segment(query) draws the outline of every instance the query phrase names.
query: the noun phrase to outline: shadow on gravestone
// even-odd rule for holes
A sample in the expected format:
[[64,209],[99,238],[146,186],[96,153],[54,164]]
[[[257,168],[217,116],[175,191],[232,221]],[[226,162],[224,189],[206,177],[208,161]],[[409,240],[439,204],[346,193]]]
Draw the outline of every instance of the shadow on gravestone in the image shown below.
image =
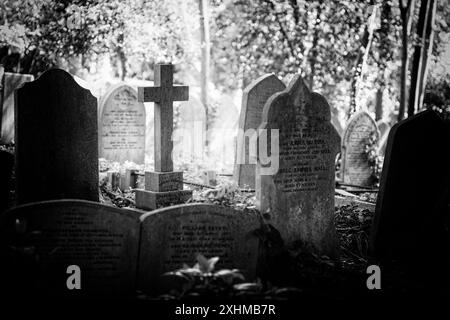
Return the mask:
[[[246,187],[251,189],[255,189],[256,152],[257,130],[261,123],[262,115],[264,106],[267,101],[272,95],[285,89],[287,87],[273,74],[267,74],[260,77],[247,86],[243,92],[242,105],[239,121],[239,129],[237,139],[237,152],[234,170],[234,181],[242,188]],[[255,154],[250,155],[250,144],[254,145],[254,150]],[[250,156],[253,157],[252,161]]]
[[145,141],[146,125],[146,114],[144,104],[137,101],[137,91],[128,85],[121,83],[110,88],[100,101],[98,126],[99,130],[99,157],[122,163],[129,161],[139,164],[144,164]]
[[437,261],[449,261],[450,238],[448,228],[450,214],[448,204],[450,181],[450,130],[434,111],[425,111],[398,123],[390,130],[382,173],[375,214],[371,232],[371,250],[374,255],[382,260],[398,259],[411,262],[410,267],[427,264],[436,269],[440,265]]
[[253,233],[260,227],[259,217],[253,214],[237,211],[231,208],[208,204],[189,204],[174,206],[150,212],[141,217],[141,235],[138,278],[139,288],[148,293],[164,291],[165,283],[160,276],[164,273],[182,268],[184,263],[190,266],[195,264],[197,254],[202,254],[208,259],[217,256],[221,258],[217,263],[216,271],[225,268],[232,269],[236,268],[241,270],[248,280],[252,280],[255,275],[259,250],[259,241]]
[[18,205],[31,202],[66,198],[98,201],[98,146],[97,123],[97,99],[86,89],[79,86],[70,74],[60,69],[51,69],[42,74],[36,81],[26,83],[16,91],[15,129],[16,143],[16,191]]
[[[279,154],[274,149],[272,157],[279,158],[279,169],[275,172],[263,172],[269,169],[273,169],[273,161],[269,164],[261,163],[261,153],[258,159],[256,178],[256,195],[259,208],[262,214],[269,218],[268,223],[272,224],[280,233],[284,241],[289,245],[300,242],[309,250],[337,258],[338,252],[338,241],[335,234],[334,217],[335,159],[340,147],[340,137],[331,122],[330,107],[324,97],[316,93],[311,93],[300,76],[296,75],[287,88],[287,89],[272,96],[265,105],[260,129],[279,130]],[[262,136],[259,136],[259,148],[261,149]],[[271,146],[271,140],[266,145]]]
[[14,162],[14,155],[6,151],[0,150],[0,214],[8,207],[9,203],[9,195],[11,188],[11,180]]
[[[136,275],[139,239],[139,216],[145,212],[137,210],[122,209],[84,200],[54,200],[21,205],[5,212],[0,221],[0,231],[2,255],[2,284],[23,298],[27,295],[47,295],[72,298],[79,297],[114,296],[135,295]],[[68,275],[67,268],[71,265],[79,266],[81,273],[81,290],[68,290],[67,283]]]

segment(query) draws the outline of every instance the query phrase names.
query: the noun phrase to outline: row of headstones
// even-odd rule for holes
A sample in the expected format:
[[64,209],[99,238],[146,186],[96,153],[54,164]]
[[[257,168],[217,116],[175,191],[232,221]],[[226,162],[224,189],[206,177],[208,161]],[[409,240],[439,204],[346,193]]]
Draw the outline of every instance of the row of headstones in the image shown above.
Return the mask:
[[[255,277],[258,260],[259,242],[254,233],[260,226],[259,218],[255,214],[236,211],[230,208],[207,204],[190,204],[175,206],[150,212],[128,209],[122,209],[82,200],[56,200],[29,204],[16,207],[4,213],[0,222],[1,247],[20,252],[20,248],[33,247],[33,257],[28,259],[28,265],[18,268],[19,264],[25,260],[25,255],[13,255],[3,251],[2,268],[2,283],[12,280],[21,279],[26,286],[14,289],[27,292],[35,290],[40,293],[82,295],[134,295],[138,289],[150,294],[158,292],[164,288],[162,274],[182,268],[184,264],[194,265],[198,254],[208,257],[220,257],[217,268],[239,268],[249,281]],[[80,267],[81,277],[81,290],[68,291],[66,281],[69,276],[66,271],[70,265]]]
[[[368,187],[373,185],[372,169],[368,160],[366,148],[373,140],[377,154],[384,155],[390,126],[386,121],[380,120],[376,122],[367,111],[360,111],[350,118],[345,129],[342,134],[340,124],[333,116],[331,122],[340,135],[343,134],[341,147],[341,180],[347,184]],[[237,161],[234,168],[234,179],[241,188],[255,189],[256,157],[251,158],[250,151],[252,147],[249,143],[256,143],[257,131],[261,123],[265,105],[273,95],[286,89],[285,85],[272,73],[261,77],[250,84],[244,91],[239,122],[239,132],[237,143]]]

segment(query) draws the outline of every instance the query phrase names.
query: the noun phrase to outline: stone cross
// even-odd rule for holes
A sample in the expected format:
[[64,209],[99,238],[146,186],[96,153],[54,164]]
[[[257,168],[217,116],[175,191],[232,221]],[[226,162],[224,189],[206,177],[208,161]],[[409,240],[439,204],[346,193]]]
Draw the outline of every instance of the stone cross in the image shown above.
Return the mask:
[[154,87],[138,87],[138,102],[155,102],[154,119],[154,137],[155,141],[154,148],[155,171],[160,172],[168,172],[173,171],[173,163],[171,155],[173,147],[172,137],[173,127],[173,101],[187,101],[189,96],[189,86],[173,86],[173,64],[155,64],[155,72]]

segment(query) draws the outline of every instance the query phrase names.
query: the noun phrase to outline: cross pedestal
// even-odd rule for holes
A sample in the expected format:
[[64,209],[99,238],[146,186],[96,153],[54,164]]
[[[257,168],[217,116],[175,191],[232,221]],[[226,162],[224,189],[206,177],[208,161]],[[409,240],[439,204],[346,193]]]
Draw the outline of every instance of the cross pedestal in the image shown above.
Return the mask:
[[192,190],[183,190],[183,172],[173,172],[172,152],[173,146],[172,136],[173,130],[173,101],[186,101],[189,97],[189,87],[185,86],[173,86],[173,64],[156,64],[154,75],[155,73],[154,87],[138,87],[138,101],[143,102],[154,102],[154,152],[155,172],[145,172],[145,190],[136,190],[136,207],[141,209],[152,210],[157,208],[186,202],[192,195]]

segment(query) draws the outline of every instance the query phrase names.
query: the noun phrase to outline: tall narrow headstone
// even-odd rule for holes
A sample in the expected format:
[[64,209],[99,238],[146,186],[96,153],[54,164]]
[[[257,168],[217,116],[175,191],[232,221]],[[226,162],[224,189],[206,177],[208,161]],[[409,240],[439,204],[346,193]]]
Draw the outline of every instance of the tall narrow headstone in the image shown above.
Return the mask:
[[4,211],[8,207],[9,201],[9,195],[11,188],[11,178],[13,169],[14,161],[14,155],[6,151],[0,150],[0,213]]
[[[299,240],[313,251],[335,257],[337,253],[338,244],[335,235],[334,218],[335,156],[339,150],[340,140],[338,133],[331,123],[330,107],[324,97],[316,93],[311,93],[301,77],[297,74],[285,90],[272,96],[267,102],[264,108],[262,122],[260,130],[266,129],[272,140],[266,142],[272,153],[269,165],[259,152],[256,181],[256,195],[261,213],[269,217],[269,222],[278,230],[288,245]],[[264,144],[265,136],[260,132],[259,141],[259,150]],[[279,150],[277,150],[277,141],[272,141],[276,135],[277,129],[279,136]]]
[[189,87],[185,86],[173,86],[173,65],[169,64],[157,64],[155,67],[155,87],[138,87],[139,102],[155,102],[154,110],[155,118],[154,124],[155,140],[155,148],[154,152],[155,162],[155,171],[145,173],[145,190],[138,189],[135,191],[136,199],[136,207],[141,209],[152,210],[165,206],[186,202],[192,195],[192,190],[183,190],[183,171],[173,171],[173,161],[172,157],[173,147],[172,135],[173,131],[173,101],[184,101],[188,100],[189,94]]
[[140,288],[146,292],[156,290],[159,285],[160,276],[164,273],[182,268],[184,264],[194,265],[198,253],[208,258],[219,257],[215,270],[219,270],[224,268],[241,270],[250,281],[255,276],[258,254],[258,239],[253,232],[261,227],[257,215],[244,212],[239,212],[231,208],[208,204],[189,204],[174,206],[154,211],[141,216],[141,234],[138,281]]
[[[237,139],[237,150],[236,161],[234,169],[234,179],[240,187],[245,187],[255,189],[256,152],[257,130],[261,123],[262,114],[264,106],[267,101],[272,95],[285,89],[285,85],[273,74],[267,74],[252,82],[244,91],[242,101],[242,106],[239,121],[239,129]],[[250,156],[250,146],[255,153]]]
[[[0,226],[2,240],[13,247],[29,246],[33,248],[36,257],[35,266],[31,266],[17,277],[32,277],[25,284],[24,292],[35,290],[38,294],[47,293],[54,295],[84,296],[93,295],[114,295],[135,294],[139,238],[140,216],[144,212],[128,209],[122,209],[84,200],[54,200],[34,203],[18,206],[6,212],[2,218]],[[74,265],[80,268],[80,290],[69,290],[67,286],[68,279],[75,271],[67,272],[68,267]],[[28,267],[20,265],[21,260],[1,261],[10,264],[12,270]]]
[[16,149],[16,194],[18,204],[47,200],[60,199],[80,199],[98,201],[98,145],[97,122],[97,101],[90,91],[79,86],[70,74],[60,69],[52,69],[42,74],[37,80],[24,84],[20,89],[16,90],[15,125]]
[[146,114],[144,104],[138,101],[137,93],[135,89],[125,84],[121,83],[112,87],[102,99],[100,103],[99,114],[99,157],[122,163],[126,161],[130,161],[140,165],[144,163],[146,120]]
[[377,144],[379,137],[379,135],[376,123],[372,117],[364,110],[353,115],[347,126],[342,140],[341,163],[341,178],[344,183],[360,186],[372,186],[374,178],[373,177],[373,170],[370,165],[366,148],[371,142],[373,139]]
[[[424,111],[394,125],[390,131],[382,173],[372,229],[371,242],[374,253],[381,258],[391,258],[410,257],[419,262],[425,254],[435,259],[449,254],[448,247],[444,250],[445,244],[449,245],[445,229],[446,220],[450,214],[447,202],[450,190],[450,133],[449,129],[434,111]],[[424,259],[427,263],[432,261]]]
[[7,144],[14,142],[14,91],[22,85],[23,83],[31,81],[34,79],[33,75],[25,74],[20,74],[5,72],[2,79],[0,74],[0,81],[2,81],[2,89],[0,89],[0,95],[3,95],[0,98],[0,142]]

